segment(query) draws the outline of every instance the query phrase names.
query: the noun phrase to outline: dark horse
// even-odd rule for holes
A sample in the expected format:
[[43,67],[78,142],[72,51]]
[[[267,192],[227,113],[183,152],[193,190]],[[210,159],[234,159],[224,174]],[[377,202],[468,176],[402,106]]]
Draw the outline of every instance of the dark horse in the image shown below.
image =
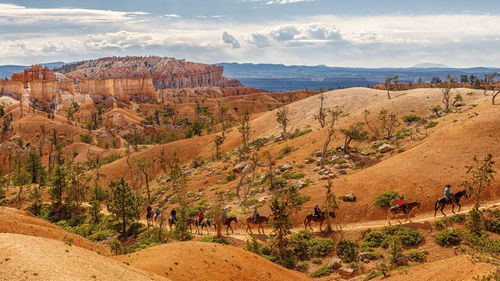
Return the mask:
[[[307,225],[312,231],[311,223],[312,221],[316,222],[320,222],[320,230],[322,233],[322,224],[326,219],[325,212],[322,212],[320,216],[317,216],[312,213],[309,214],[305,217],[304,222],[305,229],[307,229]],[[335,218],[336,216],[334,212],[332,210],[330,213],[330,218]]]
[[264,231],[264,224],[268,222],[269,220],[269,218],[265,216],[258,216],[258,218],[254,221],[253,217],[251,217],[247,218],[247,227],[246,231],[247,233],[249,229],[250,231],[250,233],[253,234],[251,226],[251,224],[255,224],[254,223],[258,225],[258,231],[260,235],[260,231],[262,228],[262,233],[265,234]]
[[448,204],[452,204],[452,211],[455,215],[454,208],[454,204],[456,203],[459,207],[458,212],[460,211],[461,207],[460,203],[459,202],[461,197],[464,196],[467,198],[469,197],[465,189],[454,194],[454,199],[450,200],[445,196],[440,197],[435,203],[435,217],[437,212],[440,206],[443,215],[446,216],[446,215],[443,211],[444,207]]
[[[175,217],[170,216],[168,222],[170,230],[172,230],[172,226],[176,224],[176,221],[179,220]],[[191,234],[193,232],[192,229],[192,225],[195,224],[195,219],[191,218],[189,218],[186,220],[186,224],[189,226]]]
[[[404,209],[398,205],[393,206],[389,208],[388,213],[387,220],[389,224],[390,225],[391,225],[390,221],[393,216],[400,214],[404,216],[405,216],[406,220],[405,221],[409,220],[411,222],[410,216],[412,209],[416,207],[417,209],[420,208],[420,202],[416,201],[406,203],[407,207],[406,213],[402,210]],[[401,225],[401,222],[398,218],[398,221]]]
[[229,227],[232,231],[232,234],[234,234],[234,231],[231,225],[231,224],[234,220],[235,223],[237,223],[237,218],[233,216],[229,216],[231,217],[228,217],[224,220],[223,225],[227,226],[226,227],[226,231],[228,235],[229,233]]

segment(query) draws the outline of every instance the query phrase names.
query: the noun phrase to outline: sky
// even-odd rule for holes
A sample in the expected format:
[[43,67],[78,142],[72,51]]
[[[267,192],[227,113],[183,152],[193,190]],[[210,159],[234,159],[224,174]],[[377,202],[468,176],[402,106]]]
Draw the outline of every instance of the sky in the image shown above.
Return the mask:
[[205,63],[235,62],[246,63],[273,63],[291,65],[321,65],[345,67],[408,67],[423,63],[434,63],[454,67],[500,67],[500,0],[479,0],[473,1],[451,0],[214,0],[88,0],[20,0],[14,1],[0,0],[0,65],[11,64],[27,65],[35,63],[60,61],[69,62],[108,56],[149,55],[165,56]]

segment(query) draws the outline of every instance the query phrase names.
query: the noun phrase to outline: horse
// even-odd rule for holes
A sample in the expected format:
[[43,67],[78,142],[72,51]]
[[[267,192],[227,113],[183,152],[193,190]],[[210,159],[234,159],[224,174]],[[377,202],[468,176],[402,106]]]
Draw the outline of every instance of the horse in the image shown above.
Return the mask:
[[151,224],[152,225],[154,226],[154,222],[153,213],[152,211],[147,211],[146,214],[146,219],[148,228],[149,228]]
[[[168,222],[170,230],[172,230],[172,226],[176,224],[176,222],[178,219],[176,217],[174,218],[173,219],[171,215],[168,220]],[[191,234],[193,232],[192,227],[192,226],[194,223],[195,219],[191,218],[188,218],[186,221],[187,226],[189,226]]]
[[444,207],[448,204],[452,204],[452,210],[453,214],[455,214],[454,209],[454,203],[456,203],[459,207],[458,212],[460,211],[461,207],[460,203],[459,202],[461,197],[465,195],[465,198],[469,198],[469,196],[466,191],[465,189],[463,190],[458,192],[454,194],[454,200],[452,199],[450,200],[445,196],[440,197],[435,203],[435,215],[433,216],[436,216],[437,211],[440,207],[443,215],[446,216],[446,215],[443,211]]
[[229,227],[232,231],[232,234],[234,234],[234,231],[231,225],[231,224],[234,220],[235,223],[237,223],[237,218],[233,216],[229,216],[231,217],[228,217],[224,220],[223,225],[227,226],[226,227],[226,231],[228,235],[229,234],[228,229],[229,231]]
[[[391,225],[390,221],[393,215],[397,215],[401,213],[402,211],[404,216],[406,214],[406,218],[405,222],[409,220],[411,222],[410,216],[412,209],[416,207],[417,209],[420,208],[420,202],[416,201],[406,203],[407,207],[407,211],[403,212],[403,208],[401,206],[397,205],[393,206],[389,208],[388,213],[387,220],[389,225]],[[398,221],[401,225],[401,222],[398,218]]]
[[246,231],[247,233],[249,229],[250,231],[250,233],[253,234],[252,230],[251,225],[252,224],[254,223],[258,225],[258,231],[260,235],[260,229],[262,229],[262,234],[265,234],[264,229],[264,223],[267,223],[269,220],[269,218],[265,216],[257,216],[259,217],[255,220],[251,217],[247,218],[247,226]]
[[[320,216],[316,216],[315,214],[311,213],[310,213],[305,217],[304,222],[304,223],[305,228],[306,230],[308,225],[312,232],[311,222],[313,221],[316,222],[320,222],[320,230],[322,233],[322,224],[326,219],[325,212],[322,212]],[[335,218],[336,216],[334,212],[332,210],[329,214],[330,218]]]
[[[208,235],[210,234],[209,229],[210,227],[213,223],[211,219],[205,219],[200,222],[198,217],[193,220],[196,227],[196,233],[202,235],[203,233],[203,229],[205,228],[207,232],[207,236]],[[201,231],[200,229],[201,227]]]

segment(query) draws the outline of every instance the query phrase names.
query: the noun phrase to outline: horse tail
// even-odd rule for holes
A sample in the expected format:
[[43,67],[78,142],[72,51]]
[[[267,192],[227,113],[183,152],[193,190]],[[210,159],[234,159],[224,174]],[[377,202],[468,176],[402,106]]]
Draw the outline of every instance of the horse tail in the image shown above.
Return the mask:
[[438,206],[439,199],[435,201],[435,211],[438,209],[437,204]]
[[306,225],[307,220],[308,216],[306,216],[304,220],[304,225]]

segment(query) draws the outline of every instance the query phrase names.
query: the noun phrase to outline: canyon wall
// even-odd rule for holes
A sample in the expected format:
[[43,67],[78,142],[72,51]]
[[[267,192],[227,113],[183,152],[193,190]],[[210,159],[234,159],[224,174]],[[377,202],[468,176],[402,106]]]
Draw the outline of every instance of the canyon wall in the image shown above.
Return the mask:
[[3,81],[1,82],[0,83],[0,93],[3,97],[3,95],[8,95],[13,96],[19,98],[21,98],[24,92],[24,86],[23,82],[15,81]]
[[66,80],[68,81],[62,81],[57,83],[57,88],[71,93],[75,93],[75,91],[74,82],[72,81]]
[[49,109],[51,104],[53,100],[56,95],[57,83],[56,81],[30,81],[29,84],[30,91],[29,95],[30,101],[34,103],[39,107],[45,109]]
[[114,97],[118,101],[128,104],[130,104],[130,98],[139,99],[145,98],[155,100],[155,90],[152,82],[152,78],[120,78],[116,79],[88,79],[80,80],[80,94],[99,95],[105,99],[110,97]]

